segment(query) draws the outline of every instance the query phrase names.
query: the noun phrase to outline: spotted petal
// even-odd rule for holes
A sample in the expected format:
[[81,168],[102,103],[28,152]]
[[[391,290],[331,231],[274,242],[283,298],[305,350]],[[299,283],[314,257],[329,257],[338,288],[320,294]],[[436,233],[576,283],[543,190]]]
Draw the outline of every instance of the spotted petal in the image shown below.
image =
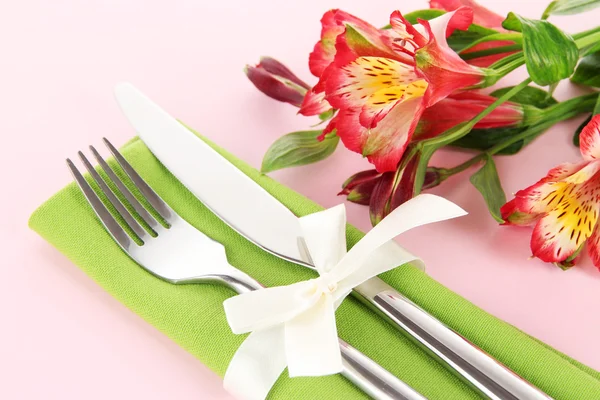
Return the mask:
[[[335,108],[362,108],[368,104],[376,108],[378,112],[383,112],[379,119],[385,115],[397,101],[401,101],[413,97],[419,97],[423,95],[423,79],[416,75],[412,67],[395,60],[379,57],[359,57],[342,67],[332,71],[326,83],[327,100]],[[375,115],[365,115],[364,126],[371,127]],[[408,88],[415,84],[422,86],[412,91]]]
[[377,47],[385,52],[390,45],[387,32],[379,29],[368,23],[350,14],[338,9],[326,11],[321,20],[322,26],[321,39],[315,46],[309,58],[309,66],[312,74],[320,78],[327,66],[333,61],[337,51],[336,46],[337,37],[345,32],[347,26],[351,26],[354,31],[356,31],[363,40],[362,46]]
[[591,121],[587,124],[581,132],[580,139],[580,150],[585,160],[595,160],[600,159],[600,114],[594,116]]
[[[517,192],[514,199],[510,201],[501,208],[502,217],[506,224],[521,225],[528,225],[536,221],[545,213],[549,212],[560,204],[574,189],[575,182],[583,182],[593,176],[597,170],[596,166],[588,167],[589,162],[581,162],[579,163],[568,163],[562,164],[550,170],[547,175],[535,184],[527,188]],[[564,180],[569,178],[573,176],[574,182],[564,182]]]
[[592,233],[598,219],[598,209],[600,197],[600,187],[596,178],[582,184],[573,184],[563,183],[557,184],[557,193],[562,199],[550,212],[539,220],[534,229],[531,242],[531,248],[533,255],[544,261],[557,263],[564,261],[573,255]]

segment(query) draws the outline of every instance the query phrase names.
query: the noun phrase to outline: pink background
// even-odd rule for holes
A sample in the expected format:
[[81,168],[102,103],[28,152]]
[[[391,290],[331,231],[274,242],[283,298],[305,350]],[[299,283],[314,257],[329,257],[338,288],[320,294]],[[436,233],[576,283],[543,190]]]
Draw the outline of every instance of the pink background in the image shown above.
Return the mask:
[[[2,58],[0,65],[0,131],[4,137],[1,165],[4,190],[0,202],[4,215],[0,233],[4,263],[0,294],[4,322],[0,331],[0,398],[13,399],[61,398],[72,399],[136,398],[225,399],[220,380],[203,365],[104,292],[68,260],[26,227],[28,215],[42,202],[71,180],[63,160],[90,144],[99,145],[103,135],[120,145],[134,134],[111,98],[114,83],[130,80],[169,111],[256,167],[267,148],[281,134],[306,128],[316,121],[296,116],[293,107],[267,99],[249,84],[241,69],[266,54],[279,58],[310,83],[315,81],[308,72],[307,57],[319,34],[319,18],[326,9],[339,6],[378,25],[385,25],[388,15],[399,6],[403,12],[426,7],[426,1],[350,1],[312,0],[293,2],[259,0],[251,1],[125,1],[29,0],[10,2],[0,15]],[[490,217],[479,194],[469,185],[468,173],[453,178],[435,191],[458,203],[471,213],[465,218],[401,236],[400,243],[425,259],[430,275],[479,306],[592,367],[600,368],[598,301],[600,274],[587,260],[568,273],[536,260],[528,260],[530,230],[499,227]],[[582,119],[561,123],[516,157],[498,159],[498,166],[507,194],[536,181],[555,163],[578,160],[578,151],[571,143],[572,133]],[[328,207],[343,201],[335,195],[344,179],[368,165],[357,155],[339,148],[334,156],[320,164],[273,173],[273,177]],[[503,15],[512,9],[528,17],[539,17],[547,1],[481,1]],[[598,20],[598,10],[582,16],[552,18],[557,25],[573,33],[590,27]],[[364,229],[369,228],[367,208],[349,204],[349,221]],[[452,166],[467,156],[456,151],[436,155],[435,166]],[[565,81],[555,94],[563,100],[579,92]],[[520,76],[511,76],[505,83],[515,83]]]

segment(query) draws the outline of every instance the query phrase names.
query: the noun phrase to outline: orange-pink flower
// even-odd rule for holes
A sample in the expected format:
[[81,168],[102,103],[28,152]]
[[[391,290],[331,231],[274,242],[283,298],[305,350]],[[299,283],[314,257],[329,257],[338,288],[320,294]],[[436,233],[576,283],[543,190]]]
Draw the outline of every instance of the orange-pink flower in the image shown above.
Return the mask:
[[343,11],[331,10],[324,15],[322,37],[310,57],[311,72],[320,78],[318,84],[305,97],[300,113],[307,115],[314,115],[333,108],[339,111],[324,132],[330,132],[335,129],[346,147],[367,157],[379,172],[394,171],[417,126],[420,117],[426,108],[432,106],[456,91],[485,83],[487,72],[464,62],[447,44],[446,37],[456,29],[467,29],[472,20],[472,10],[464,7],[429,21],[420,21],[421,27],[412,26],[397,10],[391,16],[391,30],[381,30]]
[[531,241],[531,250],[534,256],[546,262],[552,262],[564,268],[574,265],[576,258],[586,242],[589,254],[595,266],[600,268],[600,226],[598,222],[600,203],[600,115],[596,115],[580,134],[580,149],[583,160],[577,163],[565,163],[556,167],[537,183],[516,193],[515,198],[502,207],[501,212],[506,225],[535,225]]

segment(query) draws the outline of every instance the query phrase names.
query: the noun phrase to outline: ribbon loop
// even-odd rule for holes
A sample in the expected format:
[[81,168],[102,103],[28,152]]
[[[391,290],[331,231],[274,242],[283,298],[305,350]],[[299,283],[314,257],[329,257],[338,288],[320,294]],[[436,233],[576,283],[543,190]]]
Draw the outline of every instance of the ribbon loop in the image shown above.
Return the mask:
[[415,227],[464,215],[464,210],[443,198],[432,195],[420,195],[403,204],[385,218],[348,251],[346,251],[346,217],[344,205],[340,205],[299,219],[306,246],[320,277],[286,286],[267,288],[229,298],[224,303],[227,320],[234,333],[252,332],[237,351],[229,366],[224,379],[226,389],[243,399],[262,400],[287,365],[290,377],[301,376],[320,376],[342,372],[342,361],[337,335],[335,311],[351,290],[372,277],[406,263],[420,260],[391,241],[396,236]]

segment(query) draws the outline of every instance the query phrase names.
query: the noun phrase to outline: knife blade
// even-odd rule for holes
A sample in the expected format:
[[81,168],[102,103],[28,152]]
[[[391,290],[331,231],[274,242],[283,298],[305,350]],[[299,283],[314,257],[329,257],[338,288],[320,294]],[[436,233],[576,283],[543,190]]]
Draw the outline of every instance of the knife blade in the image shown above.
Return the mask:
[[[169,114],[145,96],[131,84],[124,83],[116,86],[115,91],[116,99],[125,115],[149,149],[198,199],[227,224],[246,238],[263,249],[277,256],[306,267],[314,268],[302,250],[302,237],[297,216],[270,194]],[[356,288],[353,292],[361,301],[383,316],[485,397],[497,400],[550,399],[548,396],[439,321],[380,279],[374,277]]]

